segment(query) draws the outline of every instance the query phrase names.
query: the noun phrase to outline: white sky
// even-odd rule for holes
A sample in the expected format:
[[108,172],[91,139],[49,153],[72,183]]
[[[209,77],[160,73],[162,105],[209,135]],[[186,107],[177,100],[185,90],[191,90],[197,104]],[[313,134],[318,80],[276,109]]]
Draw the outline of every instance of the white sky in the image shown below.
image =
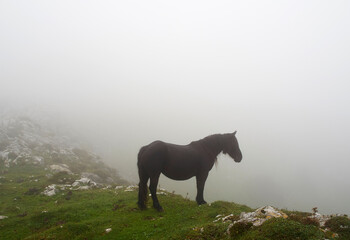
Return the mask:
[[[0,105],[18,104],[24,106],[41,105],[58,111],[62,121],[67,121],[81,131],[110,163],[137,180],[136,169],[136,155],[139,148],[156,139],[182,144],[213,134],[238,131],[237,135],[243,154],[243,161],[238,164],[221,156],[219,166],[211,172],[205,191],[206,198],[211,201],[220,199],[244,203],[254,207],[269,204],[290,209],[309,210],[317,205],[322,212],[349,212],[350,192],[349,156],[350,116],[350,1],[12,1],[1,0],[0,8]],[[188,191],[193,198],[195,189],[193,181],[175,183],[162,178],[160,184],[184,194]]]

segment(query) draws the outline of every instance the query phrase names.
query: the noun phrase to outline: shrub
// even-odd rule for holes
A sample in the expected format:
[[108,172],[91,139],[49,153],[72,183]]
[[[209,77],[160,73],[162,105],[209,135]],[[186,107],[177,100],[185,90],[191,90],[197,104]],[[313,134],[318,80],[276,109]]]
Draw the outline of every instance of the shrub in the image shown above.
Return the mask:
[[331,230],[331,231],[339,234],[339,240],[348,239],[350,239],[350,219],[346,218],[348,217],[341,216],[337,216],[339,217],[334,217],[325,222],[325,227],[332,229]]
[[321,226],[320,225],[319,221],[317,219],[309,217],[310,216],[306,216],[295,214],[290,214],[289,217],[289,219],[303,224],[309,225],[313,225],[317,227]]

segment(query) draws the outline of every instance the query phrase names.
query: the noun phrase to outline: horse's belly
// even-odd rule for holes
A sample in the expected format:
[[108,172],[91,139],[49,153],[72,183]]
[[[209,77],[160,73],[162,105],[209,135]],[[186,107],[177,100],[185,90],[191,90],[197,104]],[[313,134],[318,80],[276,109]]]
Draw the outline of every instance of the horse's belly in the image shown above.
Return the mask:
[[164,169],[162,172],[165,176],[171,179],[176,180],[186,180],[191,178],[196,175],[193,173],[195,172],[191,172],[180,170],[176,170],[174,169],[170,170]]
[[176,180],[186,180],[191,178],[196,175],[198,170],[201,166],[201,159],[198,155],[198,152],[194,149],[187,146],[175,146],[171,145],[167,147],[168,153],[167,158],[163,165],[162,173],[169,178]]

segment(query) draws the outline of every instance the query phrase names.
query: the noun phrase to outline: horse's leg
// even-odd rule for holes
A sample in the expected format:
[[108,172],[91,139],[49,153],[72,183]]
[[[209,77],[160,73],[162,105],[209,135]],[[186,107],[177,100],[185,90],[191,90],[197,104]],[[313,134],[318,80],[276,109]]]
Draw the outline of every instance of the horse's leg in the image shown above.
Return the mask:
[[196,200],[198,204],[198,205],[205,204],[206,204],[206,202],[203,197],[203,194],[205,182],[207,178],[208,174],[208,172],[204,172],[196,176],[197,189],[197,193]]
[[153,202],[153,207],[157,210],[161,212],[164,209],[160,206],[156,193],[156,191],[159,179],[160,173],[159,173],[152,176],[150,178],[150,185],[149,187],[151,194]]
[[147,208],[146,206],[148,190],[147,188],[147,184],[149,177],[146,172],[139,169],[139,177],[140,179],[139,186],[138,203],[137,203],[140,209],[143,210]]

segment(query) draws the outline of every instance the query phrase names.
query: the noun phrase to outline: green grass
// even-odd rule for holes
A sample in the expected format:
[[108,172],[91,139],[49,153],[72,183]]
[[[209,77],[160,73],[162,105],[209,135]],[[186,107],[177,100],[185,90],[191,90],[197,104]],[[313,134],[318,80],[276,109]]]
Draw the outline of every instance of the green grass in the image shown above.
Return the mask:
[[[122,189],[117,189],[64,190],[51,197],[40,194],[48,184],[60,182],[62,178],[67,179],[75,175],[58,174],[47,177],[47,172],[39,166],[30,166],[24,167],[19,166],[13,168],[0,178],[0,215],[8,216],[8,218],[0,220],[0,239],[117,239],[170,239],[207,240],[221,239],[252,240],[292,240],[296,239],[303,240],[324,239],[325,235],[318,227],[303,220],[310,213],[294,212],[286,212],[295,216],[287,219],[273,219],[266,221],[261,227],[254,227],[250,224],[236,224],[231,230],[231,237],[225,233],[230,223],[213,222],[218,214],[227,215],[232,213],[238,216],[242,212],[249,212],[254,210],[246,206],[222,201],[215,202],[210,205],[197,206],[196,202],[183,198],[182,196],[170,193],[158,196],[165,211],[160,213],[151,207],[152,200],[149,199],[147,210],[141,211],[137,208],[137,191],[127,192]],[[339,239],[348,239],[350,222],[347,218],[337,217],[327,223],[331,230],[339,233]],[[106,233],[106,228],[112,228],[111,232]],[[69,179],[70,183],[74,179]]]
[[[198,206],[192,201],[187,200],[177,195],[159,196],[159,200],[163,203],[165,211],[160,213],[151,208],[141,211],[136,208],[137,192],[124,192],[124,190],[109,190],[96,189],[84,191],[74,191],[69,201],[65,199],[66,193],[51,197],[41,196],[24,196],[19,200],[10,202],[6,207],[2,206],[1,214],[10,217],[1,221],[0,230],[0,239],[85,239],[156,239],[178,239],[185,235],[193,228],[213,221],[216,215],[220,213],[228,214],[234,212],[249,211],[249,207],[233,204],[229,206],[225,203],[216,202],[211,206]],[[107,235],[105,231],[108,227],[113,229]],[[27,216],[19,216],[24,210]],[[21,210],[16,209],[19,205]]]
[[323,239],[324,235],[318,228],[312,225],[306,225],[292,220],[280,218],[275,218],[267,221],[262,225],[249,231],[241,237],[235,238],[241,240],[268,240],[266,239],[273,240],[293,240],[297,239],[302,240],[314,240]]
[[[179,195],[169,193],[165,195],[159,195],[159,199],[165,211],[160,213],[151,207],[151,200],[149,201],[147,210],[141,211],[137,208],[137,191],[127,192],[122,189],[117,190],[111,189],[94,189],[82,191],[75,191],[65,190],[51,197],[40,194],[47,185],[51,184],[54,178],[45,177],[46,172],[38,167],[33,166],[25,169],[19,167],[8,172],[0,181],[0,214],[9,217],[0,221],[0,239],[182,239],[186,236],[193,237],[195,232],[192,228],[207,226],[205,234],[213,235],[218,234],[213,227],[209,227],[217,214],[238,214],[243,211],[252,211],[249,207],[232,203],[218,201],[212,204],[199,206],[193,201],[188,200]],[[106,228],[112,228],[111,232],[105,233]],[[226,229],[222,223],[218,229]]]

